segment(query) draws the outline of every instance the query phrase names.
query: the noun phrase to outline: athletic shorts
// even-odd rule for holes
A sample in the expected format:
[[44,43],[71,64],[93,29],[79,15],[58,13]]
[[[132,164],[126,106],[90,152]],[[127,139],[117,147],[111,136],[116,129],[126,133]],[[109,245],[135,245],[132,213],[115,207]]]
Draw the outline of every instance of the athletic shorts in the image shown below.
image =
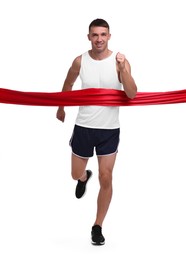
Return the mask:
[[92,157],[94,154],[94,148],[96,152],[97,157],[98,156],[102,156],[109,155],[116,153],[118,150],[120,132],[120,128],[114,129],[98,129],[82,127],[77,125],[75,125],[72,136],[69,143],[72,149],[72,153],[80,157],[87,158]]

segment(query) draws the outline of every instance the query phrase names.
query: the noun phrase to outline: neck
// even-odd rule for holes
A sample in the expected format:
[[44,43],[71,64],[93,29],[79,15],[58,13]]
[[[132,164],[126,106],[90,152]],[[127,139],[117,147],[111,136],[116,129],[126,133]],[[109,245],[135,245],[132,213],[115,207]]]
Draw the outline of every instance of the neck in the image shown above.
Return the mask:
[[90,57],[96,60],[102,60],[110,56],[112,52],[109,50],[107,49],[101,52],[99,52],[92,50],[89,51],[89,55],[92,56]]

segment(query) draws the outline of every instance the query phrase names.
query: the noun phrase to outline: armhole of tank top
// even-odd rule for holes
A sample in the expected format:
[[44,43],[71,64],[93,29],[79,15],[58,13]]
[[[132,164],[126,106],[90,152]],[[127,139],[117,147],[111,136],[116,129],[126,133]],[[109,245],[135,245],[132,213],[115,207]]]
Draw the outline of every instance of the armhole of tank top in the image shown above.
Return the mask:
[[83,59],[83,58],[84,53],[79,56],[81,56],[80,67],[79,74],[81,78],[82,63]]

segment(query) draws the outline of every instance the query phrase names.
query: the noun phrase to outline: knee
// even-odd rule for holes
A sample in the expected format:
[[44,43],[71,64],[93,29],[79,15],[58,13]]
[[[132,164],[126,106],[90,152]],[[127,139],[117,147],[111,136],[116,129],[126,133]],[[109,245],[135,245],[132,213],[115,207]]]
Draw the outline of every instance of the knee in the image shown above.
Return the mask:
[[104,189],[108,189],[112,187],[112,172],[108,170],[100,170],[99,173],[99,178],[100,186]]
[[79,180],[81,178],[86,176],[86,171],[79,171],[75,170],[77,171],[71,171],[71,175],[73,180]]

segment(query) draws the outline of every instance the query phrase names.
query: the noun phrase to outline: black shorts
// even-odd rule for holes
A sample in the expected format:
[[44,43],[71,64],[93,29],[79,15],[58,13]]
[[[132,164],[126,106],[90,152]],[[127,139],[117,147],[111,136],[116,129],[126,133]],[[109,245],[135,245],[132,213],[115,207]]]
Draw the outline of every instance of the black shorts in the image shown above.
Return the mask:
[[96,154],[97,156],[101,156],[113,154],[117,152],[119,143],[120,130],[119,128],[115,129],[98,129],[82,127],[77,125],[75,125],[72,136],[69,143],[72,148],[72,152],[76,155],[80,157],[87,158],[92,157],[94,154],[94,149],[95,147]]

